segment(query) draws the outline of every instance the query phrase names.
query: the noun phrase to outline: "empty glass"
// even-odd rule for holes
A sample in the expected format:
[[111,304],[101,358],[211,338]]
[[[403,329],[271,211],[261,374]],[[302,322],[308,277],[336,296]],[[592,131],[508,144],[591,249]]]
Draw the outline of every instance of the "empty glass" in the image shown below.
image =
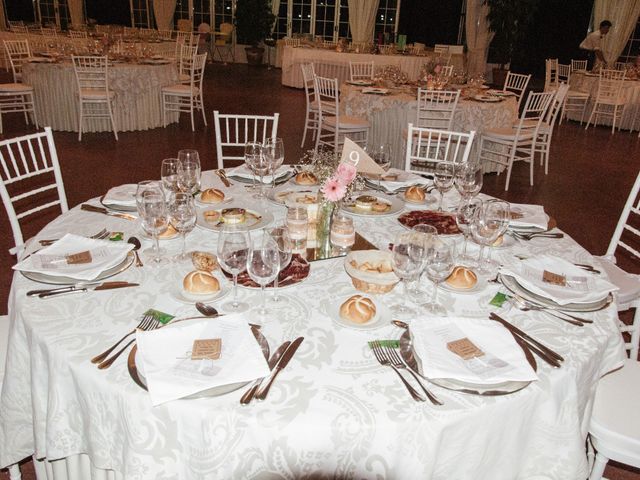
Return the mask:
[[[369,148],[370,153],[371,157],[377,165],[378,165],[386,172],[388,171],[391,165],[391,161],[392,157],[391,152],[391,146],[388,144],[383,144],[382,145],[378,145]],[[381,191],[381,180],[384,175],[378,175],[378,190]]]
[[[141,223],[142,225],[142,202],[145,192],[149,191],[164,194],[163,186],[161,182],[154,180],[145,180],[138,183],[136,193],[136,203],[137,211],[139,215]],[[145,249],[143,253],[150,255],[162,256],[166,254],[165,249],[161,248],[154,243],[151,247]]]
[[443,200],[444,194],[453,188],[454,176],[454,165],[447,163],[439,163],[436,167],[434,174],[434,184],[440,195],[440,199],[438,211],[442,213]]
[[167,194],[170,192],[177,192],[178,190],[177,180],[178,172],[178,168],[180,161],[176,158],[167,158],[162,161],[161,170],[161,177],[164,189]]
[[485,247],[493,245],[500,236],[503,235],[508,227],[510,219],[510,207],[508,202],[497,200],[491,200],[483,203],[481,207],[476,209],[471,227],[471,231],[474,239],[481,246],[478,260],[479,272],[490,274],[495,266],[488,257],[484,263],[482,260]]
[[140,192],[138,207],[138,211],[144,231],[153,237],[155,249],[150,252],[146,249],[143,253],[151,254],[150,266],[159,266],[168,262],[160,253],[159,242],[159,235],[168,229],[168,214],[164,194],[162,187],[154,189],[150,188],[144,189]]
[[233,276],[234,289],[233,290],[233,300],[222,305],[224,309],[234,313],[246,311],[249,307],[248,303],[238,301],[237,296],[237,278],[239,273],[246,269],[248,255],[251,244],[249,236],[246,230],[240,229],[233,226],[225,226],[219,234],[217,252],[218,260],[223,268]]
[[464,238],[462,253],[458,256],[459,263],[463,265],[472,266],[476,265],[476,259],[467,254],[468,239],[471,234],[471,224],[473,223],[476,210],[482,207],[482,201],[477,198],[473,198],[466,200],[463,198],[456,212],[456,221],[458,228],[462,231]]
[[196,222],[196,209],[193,196],[190,194],[180,192],[172,195],[169,202],[169,214],[171,225],[182,235],[182,252],[173,258],[179,262],[191,260],[191,256],[186,254],[186,234],[190,232],[194,229]]
[[258,142],[249,142],[245,144],[244,153],[245,163],[250,171],[252,172],[252,185],[251,189],[255,191],[256,187],[256,172],[254,167],[255,159],[261,155],[262,149],[262,144]]
[[434,288],[432,297],[430,303],[424,305],[427,310],[434,315],[443,316],[446,314],[446,309],[441,305],[437,303],[437,296],[439,284],[447,278],[452,272],[455,265],[455,246],[446,242],[440,238],[435,243],[430,253],[427,258],[425,272],[428,277],[434,284]]
[[195,162],[200,169],[200,160],[198,151],[191,149],[183,149],[178,151],[178,160],[182,162],[187,161]]
[[423,293],[423,292],[420,288],[420,282],[423,270],[426,264],[427,258],[431,251],[433,246],[437,240],[438,236],[437,229],[433,226],[425,224],[418,224],[411,229],[422,238],[424,246],[422,257],[422,267],[419,274],[417,276],[415,284],[413,288],[409,292],[419,300]]
[[482,167],[475,163],[466,163],[468,164],[459,165],[456,169],[454,183],[457,190],[463,198],[471,198],[477,195],[481,190],[483,183],[483,176]]
[[267,315],[265,299],[265,288],[267,284],[275,280],[280,270],[280,256],[278,246],[275,240],[268,232],[263,230],[258,234],[257,238],[253,241],[246,260],[246,265],[247,271],[251,279],[260,285],[261,289],[261,305],[258,311],[259,315]]
[[284,146],[281,138],[271,138],[273,139],[268,139],[264,146],[264,153],[268,161],[272,178],[272,188],[275,188],[276,173],[279,167],[283,164],[284,158]]
[[288,228],[285,226],[280,226],[268,230],[269,235],[273,238],[277,245],[279,254],[280,266],[279,272],[274,281],[274,290],[273,295],[270,300],[277,303],[283,301],[284,297],[278,294],[279,278],[281,270],[282,271],[289,266],[292,258],[293,243]]
[[177,172],[177,185],[179,190],[184,193],[188,193],[194,195],[200,188],[201,174],[200,163],[190,160],[179,161]]
[[404,287],[401,303],[392,306],[391,309],[396,317],[403,318],[407,318],[415,314],[415,310],[406,305],[406,299],[408,294],[407,287],[407,282],[417,278],[423,267],[423,258],[425,246],[423,238],[414,231],[399,233],[394,240],[392,254],[392,264],[394,272],[399,278]]

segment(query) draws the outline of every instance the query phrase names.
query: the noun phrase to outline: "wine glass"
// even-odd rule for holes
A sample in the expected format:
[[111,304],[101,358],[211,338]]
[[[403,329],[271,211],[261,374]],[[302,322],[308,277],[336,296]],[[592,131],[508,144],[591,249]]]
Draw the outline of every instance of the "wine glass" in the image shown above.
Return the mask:
[[492,270],[492,263],[489,257],[483,265],[482,259],[485,247],[494,244],[499,237],[504,234],[509,225],[510,217],[510,210],[509,203],[501,200],[491,200],[483,203],[481,207],[476,209],[471,227],[471,232],[475,241],[481,245],[478,261],[479,272],[490,274]]
[[264,146],[264,151],[270,167],[272,178],[272,188],[275,188],[276,173],[279,167],[283,164],[284,158],[284,149],[283,140],[280,138],[272,138],[267,140]]
[[256,191],[256,172],[254,167],[255,159],[261,155],[262,144],[258,142],[249,142],[245,144],[244,153],[245,163],[251,172],[252,174],[252,185],[251,190]]
[[441,305],[437,303],[437,295],[439,284],[451,274],[455,266],[455,246],[439,239],[434,245],[427,259],[425,270],[428,277],[434,284],[434,288],[431,300],[428,304],[424,305],[427,311],[435,315],[442,316],[446,315],[446,309]]
[[463,198],[470,198],[476,196],[481,190],[483,183],[483,176],[482,167],[475,163],[466,163],[468,164],[463,164],[456,168],[454,183],[457,190]]
[[458,258],[461,264],[472,266],[476,263],[474,258],[468,255],[467,254],[468,239],[471,234],[471,224],[473,223],[475,213],[482,205],[482,200],[475,198],[463,199],[456,212],[456,221],[458,228],[462,231],[464,238],[462,253],[460,254]]
[[162,160],[161,169],[161,175],[162,183],[166,193],[174,192],[178,191],[177,179],[178,173],[178,168],[180,161],[176,158],[167,158]]
[[184,160],[179,163],[177,170],[177,185],[179,190],[184,193],[188,193],[194,195],[200,188],[200,180],[201,174],[200,163],[190,160]]
[[[377,165],[378,165],[386,172],[388,171],[391,165],[391,146],[388,144],[383,144],[371,148],[371,157]],[[384,175],[378,175],[378,191],[382,191],[381,184],[381,180]]]
[[276,279],[280,269],[280,255],[278,246],[275,239],[268,232],[263,230],[259,233],[258,238],[254,240],[247,257],[246,262],[247,271],[251,279],[260,285],[261,289],[261,305],[258,311],[260,315],[267,315],[265,300],[265,286]]
[[169,215],[171,224],[182,236],[182,252],[173,258],[178,262],[190,260],[190,256],[186,252],[186,234],[190,232],[194,229],[196,222],[196,209],[193,195],[180,192],[172,195],[169,204]]
[[264,188],[264,176],[269,172],[270,168],[269,160],[264,153],[264,148],[260,145],[259,151],[254,154],[251,160],[254,172],[259,176],[259,182],[260,184],[258,193],[254,194],[254,198],[261,200],[266,199]]
[[416,232],[411,231],[400,233],[395,237],[392,252],[392,264],[394,272],[400,279],[404,286],[403,299],[401,303],[391,307],[392,312],[397,316],[401,318],[406,318],[416,313],[414,310],[406,305],[407,292],[407,282],[417,277],[422,269],[423,265],[423,257],[425,248],[423,238]]
[[422,255],[422,265],[419,273],[417,276],[414,288],[409,290],[412,295],[418,298],[421,296],[422,292],[420,288],[420,282],[427,258],[431,251],[438,237],[437,229],[434,226],[425,224],[418,224],[413,227],[412,231],[419,235],[423,242],[424,248]]
[[[284,270],[290,264],[292,257],[293,243],[288,229],[285,225],[268,230],[269,235],[273,238],[277,245],[279,254],[280,268],[280,272]],[[285,298],[278,294],[279,275],[277,275],[274,281],[274,293],[270,300],[274,302],[280,302]]]
[[440,195],[440,199],[438,211],[442,212],[444,194],[453,188],[454,176],[454,165],[449,163],[439,163],[436,167],[434,175],[434,184]]
[[[145,192],[149,191],[157,193],[164,194],[163,186],[161,182],[154,180],[145,180],[137,183],[136,196],[136,206],[139,217],[142,224],[142,202]],[[158,246],[154,243],[151,247],[145,249],[144,253],[152,255],[162,256],[166,254],[166,250]]]
[[167,263],[167,259],[160,255],[159,240],[159,235],[168,229],[168,213],[164,193],[161,188],[158,189],[146,189],[141,192],[138,206],[138,210],[145,232],[152,236],[156,248],[150,252],[146,250],[142,253],[152,253],[151,266],[159,266]]
[[178,160],[181,162],[189,161],[197,164],[199,169],[201,164],[199,154],[197,150],[191,149],[183,149],[178,151]]
[[246,268],[247,260],[251,244],[250,238],[246,230],[240,229],[233,226],[225,225],[223,229],[219,234],[217,250],[218,260],[223,268],[233,276],[234,289],[233,294],[233,300],[222,305],[225,309],[235,313],[246,311],[250,307],[247,303],[237,301],[237,280],[238,274]]

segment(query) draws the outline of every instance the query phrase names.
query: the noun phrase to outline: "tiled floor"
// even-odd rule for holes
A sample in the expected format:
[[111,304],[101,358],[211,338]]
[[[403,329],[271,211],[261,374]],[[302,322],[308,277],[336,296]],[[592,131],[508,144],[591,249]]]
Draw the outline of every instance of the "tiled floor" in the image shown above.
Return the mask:
[[[160,161],[173,155],[181,148],[195,148],[199,150],[205,170],[215,167],[212,110],[230,113],[281,114],[279,134],[284,139],[287,162],[295,162],[304,151],[300,147],[304,113],[304,97],[301,91],[280,86],[280,71],[237,65],[224,66],[216,64],[207,68],[205,80],[205,100],[209,127],[204,127],[201,119],[197,120],[197,130],[193,134],[187,117],[167,128],[141,132],[120,132],[120,141],[116,142],[110,133],[85,134],[82,143],[77,142],[77,134],[70,132],[54,132],[68,199],[70,207],[105,192],[111,186],[159,177]],[[543,204],[561,228],[592,253],[601,255],[605,251],[623,205],[640,167],[640,140],[635,133],[619,132],[613,135],[606,128],[591,128],[586,132],[578,124],[569,122],[557,128],[551,150],[550,173],[545,177],[543,168],[537,166],[535,172],[535,186],[529,187],[527,165],[517,165],[512,176],[510,192],[504,194],[504,176],[486,175],[483,191],[515,202]],[[10,268],[15,259],[6,252],[12,245],[12,236],[5,214],[0,219],[0,296],[4,311],[12,276]],[[30,132],[20,115],[8,115],[3,118],[5,130],[2,138],[9,138]],[[640,470],[611,466],[605,474],[612,480],[640,480]],[[30,480],[34,478],[32,466],[28,464],[23,467],[23,478]],[[35,223],[27,229],[34,233],[42,226]],[[9,80],[6,75],[0,73],[0,82]],[[9,477],[1,473],[0,480]]]

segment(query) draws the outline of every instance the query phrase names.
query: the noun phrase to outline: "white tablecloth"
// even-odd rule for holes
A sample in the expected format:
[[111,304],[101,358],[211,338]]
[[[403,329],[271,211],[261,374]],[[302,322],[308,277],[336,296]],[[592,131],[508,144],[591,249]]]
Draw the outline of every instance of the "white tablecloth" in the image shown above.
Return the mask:
[[[324,77],[335,78],[341,83],[349,79],[349,62],[368,62],[373,61],[376,67],[386,65],[394,65],[399,67],[403,72],[407,74],[410,80],[417,80],[419,76],[422,65],[429,61],[429,54],[424,56],[406,55],[380,55],[338,52],[333,50],[315,48],[284,46],[283,50],[282,63],[282,85],[298,88],[304,87],[300,64],[313,62],[316,74]],[[464,69],[464,55],[452,55],[451,62],[455,68],[461,71]]]
[[[328,310],[342,298],[355,293],[340,259],[312,263],[310,276],[304,283],[281,290],[285,300],[264,319],[252,310],[246,315],[247,321],[259,323],[273,350],[281,341],[305,335],[305,341],[288,367],[280,375],[266,400],[241,407],[238,401],[244,389],[220,397],[175,401],[153,408],[147,393],[134,384],[126,369],[126,355],[117,360],[109,370],[100,371],[88,361],[133,327],[139,314],[166,298],[183,277],[174,264],[161,269],[131,268],[115,278],[141,283],[141,287],[66,296],[45,300],[25,297],[25,291],[42,286],[15,275],[9,303],[11,326],[6,373],[0,404],[0,466],[11,464],[33,453],[58,465],[87,453],[95,469],[115,469],[117,478],[157,479],[254,478],[315,478],[490,479],[541,478],[564,480],[587,477],[587,464],[584,447],[591,402],[599,376],[622,364],[622,342],[615,323],[615,305],[591,315],[596,323],[578,328],[534,312],[505,311],[503,315],[567,358],[561,369],[553,369],[538,360],[539,380],[516,394],[485,398],[432,387],[444,406],[413,402],[392,370],[378,365],[366,345],[367,340],[398,338],[402,330],[389,324],[375,331],[358,331],[341,327],[330,318]],[[133,222],[75,209],[50,224],[38,238],[53,238],[67,231],[90,235],[103,227],[132,234],[138,230]],[[538,239],[494,252],[494,258],[506,258],[514,254],[555,253],[576,262],[590,262],[592,257],[569,237],[560,240]],[[455,315],[486,318],[491,309],[488,302],[501,287],[491,283],[485,290],[470,296],[441,291],[439,297]],[[384,249],[393,234],[403,229],[393,216],[370,221],[357,216],[356,229]],[[188,236],[188,247],[216,251],[216,234],[198,229]],[[280,220],[284,214],[284,207],[263,203],[255,207],[268,209]],[[240,298],[257,305],[258,291],[241,289]],[[402,299],[396,291],[379,299],[391,304]],[[163,242],[171,252],[179,251],[180,240]],[[225,188],[209,174],[203,185]],[[232,194],[244,199],[245,186],[235,185]],[[178,314],[195,314],[192,305],[182,305]],[[86,473],[68,476],[81,480],[89,478]]]
[[[117,131],[146,130],[163,126],[162,115],[161,88],[178,82],[178,72],[174,63],[161,65],[118,64],[109,67],[109,87],[115,94],[114,114]],[[79,131],[77,87],[73,67],[69,61],[57,64],[43,63],[28,63],[23,66],[23,82],[34,86],[36,111],[40,125],[50,125],[54,131]],[[87,119],[83,130],[93,132],[111,130],[109,119]],[[177,113],[167,114],[167,123],[177,122]]]
[[[407,130],[409,122],[416,124],[417,106],[416,94],[406,89],[395,90],[389,95],[363,94],[361,87],[344,84],[341,87],[341,106],[348,115],[365,117],[370,121],[369,143],[377,145],[390,143],[393,154],[393,166],[404,169],[404,153],[406,149],[406,137],[402,132]],[[507,97],[504,101],[497,103],[485,103],[473,100],[461,99],[458,103],[452,128],[455,131],[468,132],[475,129],[477,135],[470,158],[475,159],[477,147],[482,133],[488,129],[510,127],[517,119],[517,101],[512,97]],[[485,171],[497,171],[496,163],[485,165]]]
[[[629,130],[634,127],[634,120],[640,113],[640,80],[625,80],[622,91],[622,95],[626,102],[625,110],[621,122],[617,123],[623,129]],[[598,86],[598,76],[590,73],[574,72],[570,79],[570,86],[572,90],[582,91],[590,94],[584,118],[587,121],[592,110],[597,96]],[[568,112],[566,117],[572,120],[580,121],[581,117],[580,113],[576,112]],[[600,116],[598,120],[598,124],[611,126],[611,118]],[[635,129],[640,128],[640,118],[636,122]]]

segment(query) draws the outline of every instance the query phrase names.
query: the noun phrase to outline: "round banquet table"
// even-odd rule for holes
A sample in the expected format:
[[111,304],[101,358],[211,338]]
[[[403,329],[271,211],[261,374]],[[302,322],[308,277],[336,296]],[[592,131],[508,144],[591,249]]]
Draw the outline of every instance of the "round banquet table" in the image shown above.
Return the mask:
[[[538,380],[515,394],[484,398],[431,386],[444,406],[413,402],[394,373],[378,364],[366,344],[367,340],[398,338],[403,330],[389,323],[376,330],[354,330],[336,324],[327,312],[339,299],[356,294],[340,258],[311,263],[311,275],[302,283],[280,290],[285,299],[264,318],[251,309],[245,320],[259,324],[273,351],[285,338],[306,337],[291,363],[282,371],[265,401],[239,406],[244,389],[216,397],[172,401],[153,408],[148,393],[132,382],[124,354],[107,370],[100,371],[88,360],[135,326],[141,313],[167,300],[184,275],[173,263],[160,269],[131,267],[114,279],[141,283],[135,288],[59,296],[46,300],[25,296],[26,291],[42,287],[16,273],[9,301],[11,325],[6,373],[0,403],[0,466],[5,466],[35,453],[37,469],[52,471],[54,480],[106,478],[105,469],[115,472],[115,478],[176,479],[245,478],[357,478],[490,479],[539,478],[564,480],[586,478],[588,467],[584,448],[591,403],[599,377],[620,365],[624,356],[615,305],[590,315],[595,323],[579,328],[537,313],[503,309],[506,318],[565,357],[563,367],[554,369],[538,359]],[[67,232],[89,235],[104,227],[130,235],[140,231],[136,222],[73,209],[48,225],[36,238],[55,238]],[[494,251],[494,258],[543,253],[559,255],[576,262],[592,262],[593,258],[567,235],[562,239],[537,239]],[[439,298],[453,315],[487,319],[490,301],[501,286],[490,282],[485,289],[471,296],[441,291]],[[356,230],[380,248],[386,248],[393,234],[403,230],[395,215],[374,220],[355,216]],[[198,228],[188,236],[188,248],[216,251],[216,234]],[[250,208],[252,201],[241,183],[227,189],[208,171],[202,185],[220,187]],[[252,207],[270,211],[281,221],[285,207],[263,202]],[[240,288],[240,298],[257,306],[258,291]],[[176,315],[195,315],[193,305],[176,304]],[[397,290],[377,300],[392,304],[401,299]],[[181,240],[164,241],[171,253],[179,251]],[[445,198],[448,205],[456,203],[455,192]]]
[[[409,122],[416,124],[417,108],[416,92],[406,87],[392,89],[388,95],[364,94],[361,87],[346,84],[341,84],[341,107],[347,115],[366,117],[370,121],[369,143],[377,145],[387,144],[391,145],[394,167],[405,169],[404,154],[406,147],[406,132]],[[501,102],[492,103],[460,98],[454,114],[452,130],[463,132],[476,131],[476,139],[470,158],[475,159],[475,149],[483,132],[489,129],[511,127],[518,117],[517,102],[515,97],[507,97]],[[497,164],[484,165],[485,172],[498,170]]]
[[[163,126],[162,117],[161,88],[178,82],[178,71],[174,63],[149,65],[143,64],[116,63],[108,68],[109,87],[115,94],[114,117],[117,131],[147,130]],[[23,65],[23,82],[34,86],[36,111],[40,124],[49,126],[58,131],[79,131],[77,86],[72,62],[50,63],[40,63],[32,62]],[[109,119],[85,119],[84,132],[112,131]],[[167,123],[178,121],[177,113],[167,114]]]

